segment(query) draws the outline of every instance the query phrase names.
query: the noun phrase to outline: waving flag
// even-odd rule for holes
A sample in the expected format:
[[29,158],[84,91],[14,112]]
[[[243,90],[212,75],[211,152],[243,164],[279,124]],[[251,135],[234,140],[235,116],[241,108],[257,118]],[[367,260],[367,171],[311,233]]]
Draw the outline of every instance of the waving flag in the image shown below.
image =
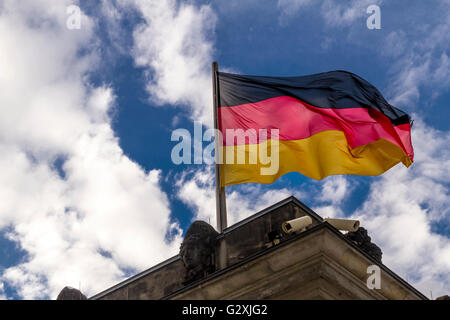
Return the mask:
[[[261,183],[271,183],[284,174],[295,171],[311,178],[320,180],[327,176],[341,174],[364,175],[379,175],[401,161],[407,168],[413,161],[413,151],[410,134],[410,117],[402,111],[390,105],[375,87],[357,75],[344,71],[334,71],[297,77],[273,77],[240,75],[218,72],[218,126],[223,135],[221,150],[224,157],[221,173],[221,186],[250,182]],[[267,148],[269,154],[277,152],[279,164],[274,172],[267,171],[262,174],[262,169],[268,166],[267,159],[262,159],[259,149]],[[234,156],[242,152],[248,159],[245,163],[236,163]]]

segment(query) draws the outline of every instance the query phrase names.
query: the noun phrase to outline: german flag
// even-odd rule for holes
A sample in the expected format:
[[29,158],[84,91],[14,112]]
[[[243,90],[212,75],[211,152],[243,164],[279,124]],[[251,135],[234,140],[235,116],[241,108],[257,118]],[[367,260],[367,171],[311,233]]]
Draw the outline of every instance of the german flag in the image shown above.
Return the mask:
[[[308,177],[319,180],[330,175],[346,174],[357,175],[379,175],[401,161],[407,168],[413,163],[413,151],[410,134],[411,124],[409,115],[389,104],[375,87],[357,75],[344,71],[332,71],[323,73],[297,77],[273,77],[240,75],[218,72],[218,126],[223,136],[220,146],[224,161],[221,172],[221,185],[225,186],[243,183],[271,183],[286,173],[296,171]],[[266,159],[262,159],[259,150],[266,148],[269,154],[279,153],[279,166],[276,172],[261,174],[263,169],[269,167]],[[240,154],[246,157],[245,163],[237,163],[236,158]],[[239,132],[236,136],[227,132]]]

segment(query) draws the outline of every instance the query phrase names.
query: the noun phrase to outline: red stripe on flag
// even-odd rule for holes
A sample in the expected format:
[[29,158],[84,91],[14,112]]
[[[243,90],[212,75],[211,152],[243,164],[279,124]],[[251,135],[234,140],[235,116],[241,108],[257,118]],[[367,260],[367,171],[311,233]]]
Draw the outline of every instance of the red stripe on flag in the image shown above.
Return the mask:
[[[380,112],[372,108],[317,108],[297,99],[287,96],[281,96],[257,102],[230,107],[219,107],[219,127],[224,136],[224,145],[232,145],[243,144],[236,141],[227,140],[226,129],[240,129],[244,130],[253,129],[256,134],[253,138],[254,143],[264,142],[264,138],[258,136],[259,129],[268,129],[267,139],[271,139],[270,129],[279,129],[279,140],[295,140],[307,138],[317,133],[328,130],[336,130],[343,131],[351,149],[363,145],[382,139],[389,141],[397,145],[413,160],[413,155],[410,137],[410,125],[406,124],[393,127],[389,119]],[[250,143],[248,139],[244,144]]]

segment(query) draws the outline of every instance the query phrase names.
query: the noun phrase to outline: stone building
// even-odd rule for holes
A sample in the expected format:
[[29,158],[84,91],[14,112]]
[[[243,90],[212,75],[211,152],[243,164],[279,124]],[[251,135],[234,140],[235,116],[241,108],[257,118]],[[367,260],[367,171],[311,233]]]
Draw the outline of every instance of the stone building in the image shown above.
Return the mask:
[[[211,226],[204,222],[194,222],[187,232],[179,254],[89,298],[94,300],[133,299],[332,299],[366,299],[425,300],[425,296],[397,275],[381,262],[381,250],[371,242],[366,230],[362,227],[356,232],[343,233],[335,228],[294,197],[289,197],[229,227],[219,234]],[[283,232],[281,227],[283,222],[308,215],[313,222],[304,230],[290,233]],[[380,288],[369,288],[367,284],[369,275],[368,270],[369,266],[379,266]]]

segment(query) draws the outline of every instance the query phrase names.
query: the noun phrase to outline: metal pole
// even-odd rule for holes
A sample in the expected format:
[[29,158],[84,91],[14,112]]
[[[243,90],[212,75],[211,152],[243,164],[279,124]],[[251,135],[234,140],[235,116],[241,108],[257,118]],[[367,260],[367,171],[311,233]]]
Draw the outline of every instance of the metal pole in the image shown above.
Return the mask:
[[219,90],[218,71],[218,63],[213,61],[212,66],[213,94],[213,104],[214,126],[216,132],[215,135],[215,156],[216,160],[215,167],[215,175],[216,197],[216,210],[217,230],[221,233],[227,226],[226,198],[225,189],[221,184],[221,164],[219,163],[219,159],[222,159],[221,154],[221,143],[219,142],[219,138],[217,134],[217,130],[219,129],[218,110],[220,102]]

